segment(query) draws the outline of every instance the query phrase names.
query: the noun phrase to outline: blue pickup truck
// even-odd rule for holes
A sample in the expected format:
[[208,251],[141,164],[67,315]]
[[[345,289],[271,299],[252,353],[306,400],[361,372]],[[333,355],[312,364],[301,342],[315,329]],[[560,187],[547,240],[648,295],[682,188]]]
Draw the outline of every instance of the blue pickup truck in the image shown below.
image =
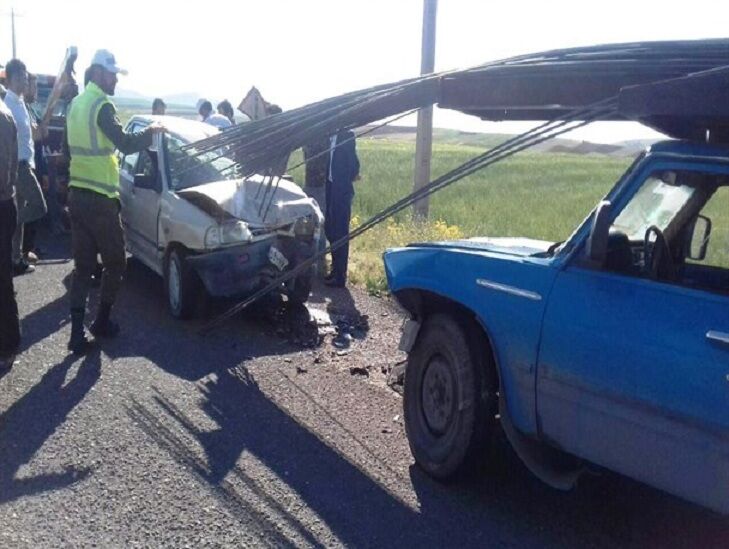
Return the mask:
[[[404,393],[404,418],[410,446],[417,463],[434,478],[449,478],[477,461],[499,421],[518,455],[535,474],[556,488],[571,488],[584,461],[597,464],[724,513],[729,512],[729,226],[729,148],[675,140],[658,143],[642,154],[572,236],[563,243],[507,238],[478,238],[461,241],[417,244],[385,252],[384,260],[390,289],[412,318],[405,325],[401,346],[408,354]],[[711,212],[723,212],[714,227]]]

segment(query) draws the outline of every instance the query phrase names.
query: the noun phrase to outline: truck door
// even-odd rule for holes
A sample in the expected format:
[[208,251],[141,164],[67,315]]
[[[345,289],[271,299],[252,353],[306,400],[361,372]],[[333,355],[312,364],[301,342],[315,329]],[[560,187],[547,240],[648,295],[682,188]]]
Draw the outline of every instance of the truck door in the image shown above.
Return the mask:
[[[685,498],[720,510],[729,511],[729,294],[729,226],[711,235],[715,265],[704,265],[705,276],[700,275],[701,266],[680,267],[671,281],[643,276],[640,266],[642,248],[638,236],[646,225],[659,225],[671,243],[671,219],[679,219],[692,199],[686,195],[683,207],[677,188],[658,185],[649,176],[627,205],[641,197],[653,206],[672,193],[676,193],[657,216],[648,209],[639,207],[635,235],[625,225],[625,216],[615,218],[613,228],[629,233],[630,247],[623,270],[581,267],[578,258],[558,275],[545,315],[538,367],[537,408],[542,435],[569,452]],[[723,212],[729,211],[729,192],[709,201],[708,209],[716,207],[715,199],[725,200]],[[674,217],[664,215],[672,208]]]

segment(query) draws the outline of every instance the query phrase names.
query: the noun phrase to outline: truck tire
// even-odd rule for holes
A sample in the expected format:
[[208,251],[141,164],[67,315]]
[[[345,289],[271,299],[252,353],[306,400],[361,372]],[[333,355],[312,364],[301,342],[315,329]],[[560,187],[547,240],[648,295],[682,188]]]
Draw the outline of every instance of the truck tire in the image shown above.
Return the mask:
[[304,305],[310,296],[313,282],[313,269],[309,269],[297,277],[293,281],[293,288],[288,293],[289,300],[294,304],[299,305]]
[[[496,419],[489,413],[496,401],[495,391],[487,389],[482,353],[475,352],[475,345],[467,339],[467,331],[452,317],[446,314],[436,314],[426,318],[415,343],[409,354],[404,383],[404,414],[405,426],[411,451],[418,465],[430,476],[443,480],[455,477],[476,465],[482,459]],[[494,367],[489,357],[487,367]]]
[[186,253],[182,250],[177,248],[170,251],[165,266],[165,286],[168,308],[172,316],[179,319],[190,319],[194,314],[201,289],[199,278],[186,261]]

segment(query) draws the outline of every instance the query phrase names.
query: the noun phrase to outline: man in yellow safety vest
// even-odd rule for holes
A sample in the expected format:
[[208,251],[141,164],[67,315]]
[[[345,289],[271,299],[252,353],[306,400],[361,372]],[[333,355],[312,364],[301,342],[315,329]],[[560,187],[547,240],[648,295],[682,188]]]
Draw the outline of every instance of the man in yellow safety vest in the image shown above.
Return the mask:
[[75,270],[70,290],[70,299],[72,326],[68,349],[77,354],[83,353],[88,347],[84,326],[84,318],[87,298],[98,255],[102,258],[103,272],[99,310],[90,330],[94,337],[115,337],[119,331],[119,325],[110,319],[110,313],[120,287],[126,264],[124,237],[120,216],[118,160],[113,152],[117,149],[125,154],[141,151],[152,144],[153,135],[165,131],[163,126],[155,124],[136,134],[125,133],[117,116],[115,108],[109,97],[114,95],[118,73],[127,74],[116,65],[115,57],[108,50],[100,50],[95,53],[88,71],[90,79],[84,91],[72,101],[67,118],[67,140],[71,158],[69,207],[72,235],[72,248]]

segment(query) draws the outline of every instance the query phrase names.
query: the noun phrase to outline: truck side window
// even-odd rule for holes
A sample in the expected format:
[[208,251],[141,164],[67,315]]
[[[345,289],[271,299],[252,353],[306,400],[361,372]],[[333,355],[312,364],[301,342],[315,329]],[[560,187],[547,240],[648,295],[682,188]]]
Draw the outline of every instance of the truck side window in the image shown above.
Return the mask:
[[689,183],[689,176],[684,172],[669,171],[661,172],[657,171],[649,175],[615,219],[607,235],[602,236],[606,241],[603,269],[631,276],[648,277],[665,281],[674,278],[673,257],[666,249],[656,250],[661,254],[660,261],[653,264],[646,264],[646,257],[649,263],[656,255],[652,254],[654,246],[645,240],[653,238],[653,233],[660,233],[655,237],[670,243],[679,228],[674,225],[681,223],[681,218],[697,199],[696,188]]
[[[726,214],[729,210],[729,186],[723,186],[718,188],[702,209],[700,213],[703,218],[696,228],[692,226],[687,226],[685,260],[679,283],[683,286],[729,295],[729,219]],[[701,258],[701,243],[705,244],[705,256]],[[705,227],[710,222],[710,231]]]
[[720,187],[702,209],[701,214],[711,221],[711,232],[708,241],[706,256],[703,260],[697,260],[687,259],[687,263],[700,264],[709,267],[725,269],[729,270],[729,217],[726,216],[729,211],[729,187]]

